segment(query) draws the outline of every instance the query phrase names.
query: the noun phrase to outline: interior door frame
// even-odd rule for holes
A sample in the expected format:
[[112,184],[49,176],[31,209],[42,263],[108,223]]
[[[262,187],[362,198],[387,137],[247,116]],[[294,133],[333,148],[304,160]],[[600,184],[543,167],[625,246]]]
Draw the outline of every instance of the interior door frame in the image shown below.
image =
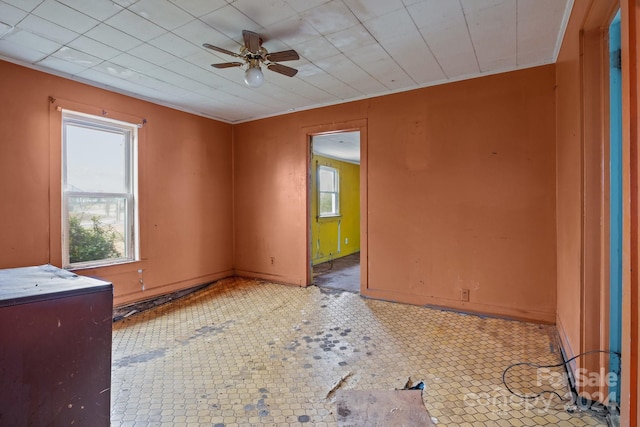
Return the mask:
[[367,118],[347,121],[302,127],[302,138],[306,145],[306,163],[307,167],[305,200],[306,206],[306,216],[305,220],[306,226],[306,286],[313,284],[311,219],[311,204],[312,199],[311,188],[312,137],[317,135],[355,131],[360,131],[360,292],[368,288],[368,151]]

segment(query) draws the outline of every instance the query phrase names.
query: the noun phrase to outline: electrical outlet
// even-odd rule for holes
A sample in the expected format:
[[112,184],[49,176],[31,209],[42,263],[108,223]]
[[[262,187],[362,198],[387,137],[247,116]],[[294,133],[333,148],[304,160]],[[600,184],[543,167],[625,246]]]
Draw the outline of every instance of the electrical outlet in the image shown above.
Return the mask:
[[345,245],[348,245],[349,241],[349,239],[347,238],[345,238]]
[[461,289],[460,292],[460,300],[463,301],[468,302],[469,300],[469,289]]
[[275,257],[270,257],[271,263],[271,265],[274,265],[275,263]]

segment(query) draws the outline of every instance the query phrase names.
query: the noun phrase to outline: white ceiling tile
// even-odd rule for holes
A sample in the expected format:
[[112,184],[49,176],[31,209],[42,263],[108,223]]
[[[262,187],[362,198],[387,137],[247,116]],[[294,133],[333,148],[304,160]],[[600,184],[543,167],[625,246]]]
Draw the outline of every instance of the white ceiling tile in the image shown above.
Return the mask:
[[180,58],[197,53],[201,50],[201,48],[174,34],[170,33],[166,33],[161,36],[151,40],[148,43],[177,57]]
[[69,62],[59,58],[52,56],[50,56],[38,62],[36,65],[41,66],[64,73],[71,75],[77,74],[89,68],[88,67],[75,63]]
[[228,4],[226,0],[209,0],[205,1],[199,0],[169,0],[174,4],[190,14],[195,17],[200,17],[204,15],[208,14]]
[[36,62],[47,56],[48,54],[25,46],[21,44],[14,43],[8,40],[0,40],[0,57],[5,57],[31,64]]
[[80,36],[66,45],[70,47],[89,54],[94,55],[104,60],[108,60],[121,53],[120,51],[112,47],[99,42],[85,36]]
[[363,93],[330,75],[326,73],[316,74],[308,76],[304,76],[298,77],[316,87],[320,87],[325,91],[333,95],[337,101],[363,96]]
[[562,23],[563,15],[566,5],[566,1],[554,0],[519,0],[517,6],[517,17],[518,21],[517,32],[517,65],[523,65],[547,63],[554,60],[554,51]]
[[404,71],[419,85],[434,81],[440,81],[445,79],[446,77],[441,68],[417,30],[413,30],[394,38],[384,40],[381,44],[385,49],[395,60]]
[[145,73],[157,67],[157,65],[151,63],[136,57],[127,53],[123,53],[111,59],[110,62],[130,69],[141,73]]
[[42,53],[50,54],[58,50],[62,45],[59,43],[49,40],[25,30],[17,30],[8,35],[5,39],[11,42]]
[[142,44],[142,41],[106,24],[101,24],[84,34],[85,36],[122,51],[126,51]]
[[125,8],[126,8],[134,4],[140,0],[110,0],[117,4]]
[[378,41],[395,37],[416,29],[416,26],[405,8],[401,8],[393,12],[370,20],[365,22],[364,25]]
[[14,31],[16,29],[13,26],[2,22],[0,22],[0,39],[1,39],[6,36],[10,33]]
[[351,27],[359,23],[357,18],[341,0],[334,0],[309,10],[302,15],[314,28],[324,35],[331,34]]
[[368,0],[364,1],[360,0],[344,0],[345,3],[349,8],[357,17],[361,21],[363,22],[370,19],[384,15],[404,7],[404,5],[401,0]]
[[320,33],[308,22],[297,16],[290,18],[265,27],[263,38],[267,41],[274,39],[278,39],[287,45],[290,46],[310,40],[319,37]]
[[[464,15],[459,2],[452,2],[448,0],[430,0],[425,2],[417,3],[407,8],[428,46],[448,78],[480,73]],[[452,50],[452,46],[457,47]]]
[[129,54],[158,66],[161,66],[177,59],[175,56],[149,44],[143,44],[128,51]]
[[402,0],[402,1],[405,6],[409,6],[416,3],[419,3],[425,0]]
[[399,89],[412,86],[415,82],[411,78],[389,55],[379,44],[373,45],[356,50],[349,54],[350,59],[362,69],[375,73],[375,78],[388,89]]
[[122,10],[122,11],[105,21],[105,23],[140,40],[146,41],[158,37],[166,32],[164,29],[157,25],[126,9]]
[[291,17],[297,15],[296,11],[289,6],[286,0],[254,1],[256,0],[235,0],[231,5],[258,24],[263,27],[267,26]]
[[51,56],[79,66],[80,67],[88,68],[96,65],[104,61],[102,59],[97,57],[75,49],[65,46],[62,47]]
[[79,34],[75,32],[56,24],[43,19],[34,15],[29,15],[18,24],[17,27],[39,35],[46,39],[62,44],[66,44],[79,36]]
[[202,50],[186,57],[185,56],[181,62],[189,64],[198,68],[202,70],[209,72],[214,70],[211,64],[214,63],[227,62],[229,58],[220,59],[216,56],[209,53],[209,51]]
[[[194,20],[174,30],[173,33],[190,42],[199,48],[201,48],[203,43],[207,43],[224,48],[235,53],[239,52],[240,45],[235,41],[200,20]],[[224,54],[216,53],[219,57],[224,57]],[[214,51],[209,52],[214,53]]]
[[64,4],[73,9],[98,20],[103,21],[116,14],[122,10],[122,6],[110,1],[98,0],[56,0],[59,2]]
[[[167,69],[192,79],[209,86],[219,86],[229,82],[228,80],[222,76],[217,75],[213,67],[204,68],[182,59],[179,59],[166,64],[163,67]],[[225,73],[230,77],[231,73]],[[225,70],[218,70],[221,72]]]
[[55,23],[77,33],[83,33],[94,27],[98,24],[98,21],[88,16],[58,2],[53,0],[46,0],[33,11],[34,14],[42,18]]
[[330,1],[331,0],[288,0],[287,3],[295,10],[300,13],[310,9],[314,8]]
[[12,5],[21,9],[25,11],[30,12],[38,6],[43,0],[3,0],[5,4],[6,3]]
[[15,26],[19,22],[27,16],[27,12],[23,10],[8,4],[4,3],[0,3],[0,22],[5,23],[11,26]]
[[516,2],[512,0],[462,0],[463,10],[465,14],[469,30],[480,68],[482,72],[516,67]]
[[247,30],[259,32],[260,26],[255,22],[235,8],[231,5],[228,5],[202,17],[201,20],[218,31],[239,42],[242,40],[242,30]]
[[166,0],[141,0],[130,7],[129,10],[144,18],[153,22],[166,29],[171,30],[183,25],[194,19],[191,15]]
[[294,45],[293,47],[298,53],[302,57],[306,58],[308,61],[312,62],[336,55],[340,53],[328,40],[323,37],[319,37],[303,43]]
[[352,62],[349,58],[342,55],[337,56],[324,59],[320,61],[316,61],[315,64],[331,75],[365,94],[369,94],[378,93],[384,91],[385,87],[368,73]]
[[376,44],[376,40],[371,35],[367,29],[360,24],[358,24],[345,30],[343,30],[326,36],[326,39],[333,44],[336,48],[342,52],[349,52]]

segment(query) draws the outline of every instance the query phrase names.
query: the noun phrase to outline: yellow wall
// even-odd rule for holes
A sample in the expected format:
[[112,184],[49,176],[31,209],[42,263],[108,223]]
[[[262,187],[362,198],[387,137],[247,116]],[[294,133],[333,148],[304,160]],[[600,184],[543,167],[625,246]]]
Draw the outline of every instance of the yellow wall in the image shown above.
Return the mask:
[[[311,252],[313,265],[359,252],[360,248],[360,166],[355,164],[340,161],[320,156],[313,155],[311,170],[311,202],[312,245]],[[340,217],[318,218],[317,171],[317,165],[333,167],[339,171],[339,205]],[[338,235],[340,235],[340,244],[338,248]]]

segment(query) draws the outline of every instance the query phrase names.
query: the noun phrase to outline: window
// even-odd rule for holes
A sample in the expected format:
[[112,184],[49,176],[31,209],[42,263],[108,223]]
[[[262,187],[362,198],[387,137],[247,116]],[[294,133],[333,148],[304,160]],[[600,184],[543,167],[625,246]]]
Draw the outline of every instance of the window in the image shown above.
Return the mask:
[[63,266],[70,267],[97,266],[137,260],[136,158],[137,125],[63,110],[62,125],[62,146]]
[[331,167],[319,165],[318,168],[318,197],[319,217],[335,216],[339,215],[339,173],[337,169]]

